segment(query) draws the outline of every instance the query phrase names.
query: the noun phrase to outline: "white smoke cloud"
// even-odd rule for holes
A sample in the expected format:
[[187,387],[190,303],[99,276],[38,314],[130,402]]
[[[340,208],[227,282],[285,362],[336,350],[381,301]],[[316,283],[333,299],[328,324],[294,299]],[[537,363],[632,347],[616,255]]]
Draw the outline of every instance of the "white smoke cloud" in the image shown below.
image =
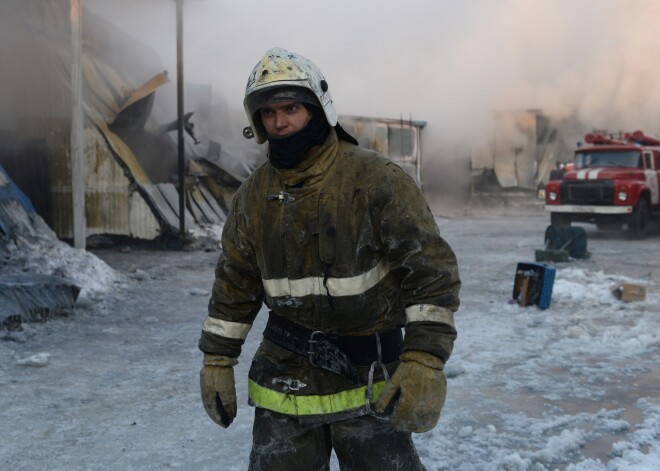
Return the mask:
[[[586,129],[632,130],[641,128],[651,135],[660,132],[660,38],[653,24],[660,15],[660,2],[653,0],[477,0],[463,3],[449,0],[361,1],[338,0],[318,4],[303,0],[257,1],[186,0],[185,5],[185,64],[187,81],[211,84],[220,101],[240,116],[245,81],[252,67],[266,50],[277,45],[303,54],[318,64],[328,79],[339,113],[423,120],[429,124],[425,132],[427,160],[436,158],[436,149],[450,141],[461,145],[485,133],[492,110],[539,108],[556,120],[572,118]],[[159,0],[86,0],[85,6],[161,51],[162,59],[172,73],[176,70],[175,41],[175,2]],[[231,123],[238,131],[244,123]]]

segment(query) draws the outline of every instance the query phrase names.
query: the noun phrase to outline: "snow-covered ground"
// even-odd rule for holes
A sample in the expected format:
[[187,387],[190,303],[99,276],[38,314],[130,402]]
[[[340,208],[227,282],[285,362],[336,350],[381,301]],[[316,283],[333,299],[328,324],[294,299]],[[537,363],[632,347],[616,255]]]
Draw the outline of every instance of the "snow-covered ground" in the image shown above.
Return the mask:
[[[660,234],[643,241],[633,241],[619,234],[603,234],[586,225],[591,259],[558,264],[550,309],[524,308],[510,301],[517,262],[534,261],[534,250],[542,247],[548,218],[537,205],[438,214],[439,227],[458,255],[463,283],[461,308],[456,316],[459,338],[447,368],[450,391],[440,424],[431,432],[413,435],[427,470],[611,471],[660,469]],[[246,403],[246,377],[250,359],[259,342],[266,316],[260,316],[251,332],[236,372],[239,401],[239,415],[229,429],[220,429],[205,416],[199,397],[198,373],[202,357],[196,346],[204,317],[218,252],[200,250],[185,252],[103,250],[95,253],[116,271],[99,271],[87,283],[114,288],[99,301],[83,303],[71,317],[26,326],[24,332],[0,334],[0,470],[245,470],[250,447],[252,410]],[[613,297],[609,289],[617,281],[630,281],[647,286],[646,300],[627,304]]]

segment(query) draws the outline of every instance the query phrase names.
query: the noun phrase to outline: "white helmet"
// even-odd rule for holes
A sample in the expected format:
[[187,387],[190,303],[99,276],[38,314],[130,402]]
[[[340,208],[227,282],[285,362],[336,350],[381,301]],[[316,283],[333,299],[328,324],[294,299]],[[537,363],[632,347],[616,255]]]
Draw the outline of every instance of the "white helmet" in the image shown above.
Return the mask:
[[322,107],[326,118],[331,127],[335,127],[337,123],[337,115],[332,98],[328,90],[328,85],[321,72],[315,64],[299,54],[280,48],[269,49],[250,74],[246,87],[244,105],[250,124],[256,136],[256,142],[261,144],[267,140],[267,136],[257,112],[260,108],[269,103],[292,100],[303,102]]

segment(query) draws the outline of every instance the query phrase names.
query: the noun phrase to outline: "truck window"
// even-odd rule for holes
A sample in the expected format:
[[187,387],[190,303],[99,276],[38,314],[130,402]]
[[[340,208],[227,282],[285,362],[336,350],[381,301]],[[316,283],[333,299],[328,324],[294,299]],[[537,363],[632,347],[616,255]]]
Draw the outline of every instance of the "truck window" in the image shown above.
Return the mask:
[[639,151],[631,150],[625,150],[623,151],[602,151],[580,152],[576,153],[575,165],[576,169],[595,167],[615,167],[638,168],[642,167],[641,155]]
[[645,152],[643,153],[644,161],[644,168],[647,169],[652,169],[654,168],[653,163],[653,154],[650,152]]

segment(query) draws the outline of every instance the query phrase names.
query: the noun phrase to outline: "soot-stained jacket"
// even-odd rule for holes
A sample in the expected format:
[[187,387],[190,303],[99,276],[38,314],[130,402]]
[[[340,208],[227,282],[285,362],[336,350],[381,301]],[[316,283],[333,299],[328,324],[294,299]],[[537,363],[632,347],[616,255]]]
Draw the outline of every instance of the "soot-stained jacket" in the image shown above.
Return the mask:
[[[208,316],[204,323],[199,346],[206,353],[238,357],[243,343],[263,302],[276,314],[303,327],[332,335],[355,336],[384,332],[396,328],[405,328],[403,349],[427,351],[446,361],[450,356],[455,338],[454,312],[458,309],[460,282],[456,258],[451,248],[442,237],[420,189],[401,168],[379,153],[339,140],[333,130],[319,152],[294,169],[277,169],[269,163],[262,164],[244,183],[235,195],[222,235],[222,252],[217,265]],[[248,394],[253,405],[302,418],[343,418],[364,414],[367,368],[358,368],[361,382],[356,385],[340,375],[312,366],[306,358],[264,339],[253,360],[249,375]],[[385,383],[379,375],[373,389],[377,397]]]

